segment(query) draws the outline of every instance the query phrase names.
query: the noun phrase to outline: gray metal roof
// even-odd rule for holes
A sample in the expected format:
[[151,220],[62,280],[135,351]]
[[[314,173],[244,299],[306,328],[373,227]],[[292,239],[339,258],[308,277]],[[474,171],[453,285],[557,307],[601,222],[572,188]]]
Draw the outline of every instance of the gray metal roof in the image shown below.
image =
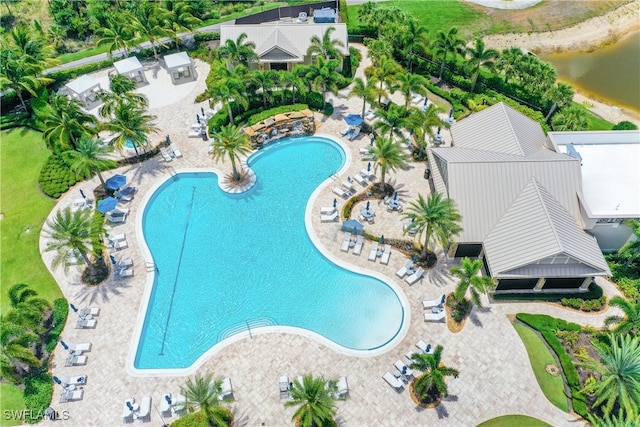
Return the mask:
[[83,75],[67,83],[65,86],[72,91],[78,95],[82,95],[82,94],[95,88],[100,89],[100,83],[96,80],[88,75]]
[[[610,274],[605,261],[595,239],[584,232],[570,215],[553,196],[533,178],[507,210],[484,240],[485,255],[493,277],[532,275],[537,276],[588,276],[596,274]],[[552,257],[561,257],[562,263],[550,263]]]
[[261,60],[274,61],[280,58],[284,61],[291,61],[292,59],[303,60],[304,54],[299,52],[294,45],[278,27],[276,30],[271,32],[261,45],[256,46],[256,52]]
[[168,70],[172,70],[174,68],[183,67],[191,65],[192,63],[190,58],[186,52],[179,52],[164,56],[165,63]]
[[113,66],[119,74],[126,74],[134,71],[143,70],[142,64],[140,62],[137,57],[130,57],[113,63]]
[[452,139],[456,147],[460,147],[521,156],[527,156],[541,149],[546,144],[546,136],[538,123],[503,103],[498,103],[455,123],[451,128]]

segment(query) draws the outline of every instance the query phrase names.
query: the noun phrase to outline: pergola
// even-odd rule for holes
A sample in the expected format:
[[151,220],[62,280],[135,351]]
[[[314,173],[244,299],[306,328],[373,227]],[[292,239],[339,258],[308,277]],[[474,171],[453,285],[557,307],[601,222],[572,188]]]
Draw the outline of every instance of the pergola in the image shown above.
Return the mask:
[[179,52],[170,55],[164,56],[165,63],[173,84],[175,85],[187,82],[195,81],[198,78],[192,61],[186,52]]
[[144,73],[144,69],[137,57],[130,57],[125,59],[118,61],[113,64],[116,71],[119,75],[125,76],[131,79],[136,82],[139,86],[145,84],[149,84]]
[[102,102],[97,95],[101,88],[98,81],[87,75],[83,75],[67,83],[64,88],[63,93],[67,94],[70,98],[79,100],[84,105],[86,109],[90,109],[94,108]]

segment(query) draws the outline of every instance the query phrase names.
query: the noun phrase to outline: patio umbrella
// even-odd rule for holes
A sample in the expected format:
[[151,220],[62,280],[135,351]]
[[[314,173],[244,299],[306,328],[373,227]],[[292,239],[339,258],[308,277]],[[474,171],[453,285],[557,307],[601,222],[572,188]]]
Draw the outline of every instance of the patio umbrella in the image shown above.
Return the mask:
[[69,350],[69,348],[67,344],[63,341],[61,339],[60,343],[62,347],[66,350]]
[[116,190],[118,189],[126,184],[127,180],[126,176],[118,174],[117,174],[109,178],[106,182],[106,188],[112,190]]
[[205,117],[205,112],[203,107],[201,107],[201,112],[203,117]]
[[441,131],[441,127],[438,127],[437,130],[437,135],[439,136]]
[[131,411],[135,410],[134,409],[132,403],[129,401],[127,401],[126,404],[127,408]]
[[114,209],[118,203],[118,199],[111,197],[107,198],[99,201],[96,209],[101,213],[105,213]]
[[366,210],[369,210],[370,208],[370,201],[367,201],[366,206]]
[[371,164],[372,163],[368,162],[367,167],[367,171],[370,172],[371,168]]
[[342,231],[346,231],[358,234],[362,232],[364,228],[363,224],[356,220],[348,220],[343,223],[341,229]]
[[163,396],[165,397],[165,399],[169,405],[172,405],[172,401],[170,396],[168,395]]
[[172,143],[171,142],[169,135],[166,135],[165,140],[166,145],[168,146]]
[[454,110],[452,109],[450,109],[449,116],[449,118],[452,118],[454,113]]
[[57,376],[53,376],[53,381],[57,384],[61,385],[62,383],[62,382]]
[[393,200],[396,201],[397,199],[398,193],[396,192],[394,192]]
[[407,372],[407,367],[406,365],[402,367],[402,373],[404,376]]
[[116,260],[114,256],[113,255],[109,255],[110,258],[113,265],[117,264],[116,263]]
[[345,121],[348,125],[353,126],[358,126],[362,124],[364,120],[360,115],[356,114],[349,114],[349,115],[345,117]]
[[196,117],[197,119],[197,123],[200,124],[201,122],[200,117],[197,113]]
[[385,243],[384,235],[383,234],[380,238],[380,242],[378,243],[383,244]]
[[333,207],[336,208],[337,206],[337,200],[338,199],[334,198],[333,203]]
[[86,199],[86,196],[82,189],[79,190],[81,195],[83,199]]
[[415,254],[413,257],[413,263],[415,264],[417,262],[418,258],[417,254],[416,256]]
[[73,311],[77,313],[78,311],[77,307],[75,307],[75,305],[71,303],[70,302],[70,307]]

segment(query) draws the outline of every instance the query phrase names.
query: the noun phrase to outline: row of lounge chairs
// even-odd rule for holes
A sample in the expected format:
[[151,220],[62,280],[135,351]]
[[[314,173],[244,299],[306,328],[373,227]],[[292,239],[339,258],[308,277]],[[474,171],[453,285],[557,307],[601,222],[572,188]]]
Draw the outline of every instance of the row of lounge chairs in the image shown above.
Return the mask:
[[125,208],[117,207],[117,208],[106,213],[106,218],[109,222],[114,223],[124,223],[129,212],[129,208]]
[[405,385],[409,382],[408,377],[415,377],[415,371],[409,368],[412,361],[412,356],[417,353],[420,354],[425,353],[429,354],[433,353],[434,349],[431,345],[426,343],[422,340],[420,340],[416,343],[417,351],[409,350],[405,355],[405,357],[408,361],[408,363],[400,359],[396,360],[393,365],[396,371],[392,372],[387,372],[381,377],[393,388],[399,392],[403,391]]
[[423,277],[425,270],[421,267],[414,270],[413,267],[413,263],[411,260],[407,260],[405,264],[398,270],[396,271],[396,275],[401,278],[403,278],[410,285],[414,284],[417,281]]
[[[60,402],[63,403],[81,400],[84,394],[84,390],[78,386],[86,386],[87,379],[87,375],[79,375],[73,376],[59,375],[54,378],[62,387]],[[65,344],[69,354],[65,362],[66,367],[86,364],[87,356],[82,353],[90,351],[92,346],[91,343],[83,343],[77,344],[70,343]]]
[[[348,381],[346,376],[340,376],[335,382],[330,380],[328,383],[328,387],[335,387],[334,396],[337,399],[346,399],[349,393]],[[288,376],[284,375],[279,378],[279,394],[280,400],[287,400],[292,398],[290,391],[297,385],[290,381]],[[303,376],[299,376],[295,379],[298,385],[303,385]]]
[[377,257],[380,257],[380,263],[387,265],[389,261],[391,254],[391,245],[387,244],[384,244],[384,249],[380,249],[378,242],[373,242],[369,253],[368,260],[374,262],[375,262]]
[[160,152],[165,162],[169,162],[173,160],[173,158],[180,158],[183,156],[181,152],[175,143],[171,143],[168,148],[166,147],[160,147]]

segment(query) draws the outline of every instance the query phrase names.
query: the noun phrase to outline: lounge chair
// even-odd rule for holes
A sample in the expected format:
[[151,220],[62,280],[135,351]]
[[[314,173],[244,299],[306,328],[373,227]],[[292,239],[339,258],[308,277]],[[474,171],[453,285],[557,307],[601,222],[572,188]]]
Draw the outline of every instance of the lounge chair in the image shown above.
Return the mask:
[[394,367],[405,376],[413,376],[414,371],[408,367],[405,363],[399,359],[394,363]]
[[169,148],[172,152],[175,157],[177,158],[181,158],[183,156],[176,144],[172,143],[171,143]]
[[371,181],[371,179],[369,179],[373,176],[375,179],[375,175],[373,175],[373,171],[371,170],[367,170],[366,168],[361,170],[360,174],[362,177]]
[[56,376],[61,382],[64,386],[71,385],[84,385],[86,384],[87,376],[85,375],[75,376],[69,377],[61,375]]
[[334,187],[332,191],[337,195],[346,199],[347,198],[351,196],[351,193],[348,191],[346,191],[339,187]]
[[341,251],[346,252],[348,252],[351,240],[351,233],[349,232],[345,232],[343,240],[341,246]]
[[351,128],[349,127],[346,128],[340,132],[341,136],[345,136],[346,135],[350,132]]
[[386,372],[383,376],[382,378],[391,386],[395,389],[399,390],[403,389],[404,385],[404,383],[389,372]]
[[87,356],[83,355],[70,355],[66,358],[65,362],[65,366],[70,367],[68,366],[73,366],[86,365],[87,361]]
[[218,400],[223,400],[227,399],[232,396],[233,396],[233,391],[230,378],[226,377],[222,379],[221,389],[221,393],[218,397]]
[[92,343],[82,343],[76,344],[70,343],[66,343],[69,349],[69,351],[82,353],[83,352],[90,352],[92,347]]
[[423,300],[423,308],[426,309],[436,307],[441,307],[444,303],[446,298],[444,294],[443,295],[435,299],[429,300]]
[[143,421],[141,422],[146,422],[150,421],[151,400],[151,396],[146,396],[141,399],[140,406],[137,416],[137,419]]
[[331,214],[325,215],[321,215],[321,222],[334,222],[338,220],[338,212],[336,211]]
[[358,235],[357,238],[357,239],[352,252],[355,255],[360,255],[363,247],[364,242],[364,238],[362,235]]
[[428,344],[423,341],[424,340],[420,340],[416,343],[416,347],[423,353],[432,354],[435,350],[431,344]]
[[388,264],[390,258],[391,252],[391,245],[387,244],[385,244],[385,248],[381,256],[381,261],[380,259],[381,264]]
[[366,113],[365,117],[367,120],[371,120],[375,118],[375,112],[371,110],[367,110]]
[[368,258],[369,261],[371,261],[375,262],[377,256],[378,246],[378,242],[373,242],[370,251]]
[[321,207],[320,212],[322,214],[331,214],[335,212],[336,210],[336,208],[334,207]]
[[359,174],[355,174],[354,176],[354,180],[358,182],[361,185],[366,187],[368,185],[368,181]]
[[411,260],[407,260],[403,267],[402,267],[398,270],[397,270],[395,274],[399,277],[402,278],[406,275],[408,270],[412,267],[413,263]]
[[428,312],[424,313],[424,319],[425,321],[436,322],[442,322],[445,320],[446,316],[446,312],[443,310],[436,313],[430,313]]
[[96,326],[96,320],[94,319],[78,319],[77,323],[76,324],[76,329],[88,329],[95,328]]
[[114,193],[114,197],[121,201],[131,201],[133,198],[132,194],[128,194],[126,195],[118,191],[115,191]]
[[114,223],[124,223],[126,219],[126,214],[122,215],[118,215],[111,213],[106,213],[106,218],[109,222]]
[[347,395],[349,391],[348,386],[348,384],[346,376],[340,376],[336,384],[337,391],[336,392],[336,397],[339,398],[346,398]]
[[65,389],[64,391],[63,389],[61,396],[60,403],[65,403],[67,402],[81,400],[83,397],[84,390],[83,389],[79,389],[69,390]]
[[362,157],[363,156],[370,153],[369,149],[367,148],[359,148],[359,153]]
[[129,267],[133,265],[133,260],[130,258],[122,258],[117,262],[116,266],[119,268],[124,268]]
[[191,138],[197,138],[201,137],[201,134],[199,130],[193,130],[188,132],[188,137]]
[[289,389],[289,380],[288,376],[281,376],[279,379],[279,387],[280,399],[288,399],[290,398]]
[[162,417],[171,417],[172,413],[171,409],[171,405],[173,402],[171,400],[171,393],[164,393],[162,396],[160,403],[160,413]]
[[346,181],[345,181],[341,184],[343,188],[347,191],[351,192],[354,190],[353,181],[349,176]]
[[411,102],[415,104],[417,104],[422,101],[422,95],[418,94],[413,94],[413,96],[411,98]]
[[168,151],[167,151],[165,147],[160,147],[160,151],[163,158],[165,162],[169,162],[172,161],[172,158]]
[[178,394],[172,403],[172,407],[173,411],[179,415],[183,415],[187,413],[186,397],[182,394]]
[[351,130],[347,136],[348,140],[352,140],[354,139],[360,134],[361,128],[360,126],[359,126]]
[[124,233],[119,233],[121,234],[111,235],[107,234],[106,237],[110,242],[114,242],[127,240],[126,239],[126,234]]
[[110,241],[110,243],[109,245],[112,249],[117,250],[123,249],[128,247],[128,242],[125,240],[121,241]]
[[404,279],[410,285],[414,284],[417,281],[422,277],[424,273],[424,269],[420,267],[411,275]]
[[116,276],[120,278],[128,277],[132,277],[134,274],[134,272],[132,268],[122,268],[116,271]]
[[135,402],[135,398],[125,399],[123,410],[123,422],[124,424],[133,423],[133,414],[135,412],[128,407],[133,405]]

